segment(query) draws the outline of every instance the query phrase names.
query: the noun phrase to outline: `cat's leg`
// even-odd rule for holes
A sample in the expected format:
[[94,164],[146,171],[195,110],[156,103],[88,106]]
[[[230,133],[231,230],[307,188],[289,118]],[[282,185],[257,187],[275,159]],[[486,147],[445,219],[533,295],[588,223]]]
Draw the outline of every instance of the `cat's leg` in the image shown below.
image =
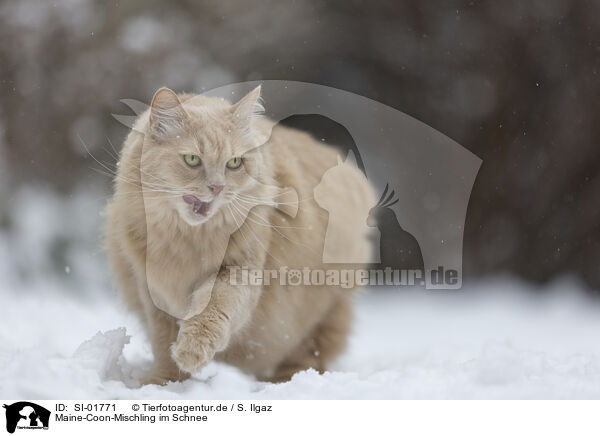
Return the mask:
[[347,293],[338,297],[335,303],[328,314],[324,318],[317,329],[315,336],[316,348],[316,353],[319,360],[319,365],[318,370],[322,371],[326,370],[328,365],[342,353],[346,348],[353,319],[353,297],[350,291],[346,291]]
[[327,369],[327,365],[340,355],[346,346],[352,320],[352,304],[351,295],[344,295],[339,297],[309,337],[289,356],[280,364],[275,372],[267,381],[276,382],[288,382],[295,373],[311,368],[321,373]]
[[260,294],[260,288],[243,285],[233,285],[229,283],[229,273],[222,273],[216,278],[210,301],[204,311],[200,314],[181,322],[176,342],[171,346],[171,356],[181,370],[188,372],[194,372],[207,364],[214,357],[215,353],[225,350],[229,343],[231,335],[243,327],[250,318],[258,302]]
[[143,304],[138,291],[138,284],[132,266],[122,254],[122,249],[113,236],[108,241],[108,246],[110,253],[110,258],[111,264],[122,300],[123,300],[128,308],[139,317],[141,321],[145,323],[145,320]]
[[321,363],[318,357],[319,353],[316,342],[314,332],[306,339],[289,355],[277,367],[274,373],[267,377],[257,377],[262,381],[266,381],[274,383],[279,383],[289,381],[294,374],[312,368],[321,373],[325,370],[321,367]]
[[177,320],[155,306],[152,301],[146,287],[142,286],[140,290],[141,297],[144,302],[144,312],[148,329],[148,333],[151,341],[154,358],[154,363],[151,369],[146,376],[141,379],[141,385],[154,384],[163,385],[170,381],[182,381],[189,378],[189,374],[181,371],[171,357],[170,351],[170,347],[176,340],[179,328],[177,324]]
[[155,361],[151,370],[141,381],[142,384],[164,384],[169,381],[183,380],[189,376],[179,371],[175,363],[170,357],[169,348],[177,336],[177,327],[175,320],[154,306],[145,285],[140,285],[130,265],[120,253],[119,249],[111,247],[112,251],[113,267],[121,295],[127,305],[135,314],[139,316],[150,338]]

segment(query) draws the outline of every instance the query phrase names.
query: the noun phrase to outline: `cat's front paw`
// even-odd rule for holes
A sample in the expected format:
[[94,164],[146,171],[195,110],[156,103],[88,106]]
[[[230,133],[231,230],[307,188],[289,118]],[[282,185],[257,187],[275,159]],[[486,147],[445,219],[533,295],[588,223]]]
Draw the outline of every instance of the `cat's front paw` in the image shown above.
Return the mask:
[[180,370],[192,373],[199,370],[212,360],[217,350],[217,348],[206,333],[197,328],[182,328],[175,343],[171,346],[171,355]]
[[175,365],[171,359],[156,362],[155,364],[150,370],[140,381],[140,386],[151,385],[158,385],[163,386],[171,382],[180,382],[186,380],[190,377],[190,374],[183,372]]
[[190,374],[178,372],[177,374],[171,374],[160,372],[156,372],[152,371],[149,373],[140,380],[140,386],[153,385],[165,386],[170,382],[180,382],[185,380],[189,378]]

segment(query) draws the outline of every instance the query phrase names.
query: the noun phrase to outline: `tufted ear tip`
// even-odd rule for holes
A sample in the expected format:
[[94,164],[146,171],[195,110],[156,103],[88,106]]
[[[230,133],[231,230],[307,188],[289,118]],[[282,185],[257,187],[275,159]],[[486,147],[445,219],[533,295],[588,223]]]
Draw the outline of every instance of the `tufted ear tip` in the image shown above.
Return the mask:
[[251,123],[252,119],[260,114],[265,110],[261,103],[261,92],[262,86],[260,84],[252,90],[231,107],[235,120],[243,126],[247,126]]

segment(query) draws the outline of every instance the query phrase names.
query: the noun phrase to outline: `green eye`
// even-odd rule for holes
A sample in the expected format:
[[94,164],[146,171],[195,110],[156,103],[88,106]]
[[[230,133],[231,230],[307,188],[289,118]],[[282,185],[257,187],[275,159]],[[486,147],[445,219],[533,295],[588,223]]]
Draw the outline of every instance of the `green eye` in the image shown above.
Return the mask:
[[231,159],[226,163],[226,167],[230,169],[237,169],[241,166],[242,162],[242,158],[240,157],[235,157]]
[[201,159],[196,155],[191,154],[187,154],[183,156],[186,164],[191,167],[196,167],[201,164]]

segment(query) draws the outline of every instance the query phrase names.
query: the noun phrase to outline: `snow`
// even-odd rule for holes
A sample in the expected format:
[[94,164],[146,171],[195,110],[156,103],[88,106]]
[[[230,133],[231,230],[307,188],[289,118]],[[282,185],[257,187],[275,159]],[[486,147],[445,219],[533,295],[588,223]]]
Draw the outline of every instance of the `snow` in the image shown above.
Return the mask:
[[412,399],[475,398],[497,399],[512,398],[600,398],[600,301],[587,296],[575,278],[566,278],[538,288],[506,276],[467,283],[461,291],[442,291],[370,289],[356,298],[356,321],[347,352],[322,376],[311,370],[299,373],[288,384],[261,383],[229,366],[213,362],[185,383],[139,387],[139,382],[151,365],[151,347],[137,319],[123,308],[113,287],[101,246],[103,198],[109,198],[95,187],[82,187],[68,196],[59,196],[42,186],[25,186],[10,196],[9,229],[0,228],[0,398],[22,399],[337,399],[402,398]]
[[375,289],[365,292],[356,299],[357,319],[348,350],[328,372],[322,375],[310,370],[297,374],[289,383],[275,384],[260,382],[227,365],[212,363],[189,380],[164,386],[139,386],[138,381],[150,366],[150,346],[137,320],[123,309],[115,293],[99,288],[79,298],[47,284],[44,289],[17,290],[0,284],[0,398],[73,399],[355,399],[388,398],[410,399],[481,398],[600,398],[600,342],[597,338],[600,327],[600,304],[586,296],[573,279],[558,281],[541,290],[506,277],[471,284],[460,291],[391,290]]

